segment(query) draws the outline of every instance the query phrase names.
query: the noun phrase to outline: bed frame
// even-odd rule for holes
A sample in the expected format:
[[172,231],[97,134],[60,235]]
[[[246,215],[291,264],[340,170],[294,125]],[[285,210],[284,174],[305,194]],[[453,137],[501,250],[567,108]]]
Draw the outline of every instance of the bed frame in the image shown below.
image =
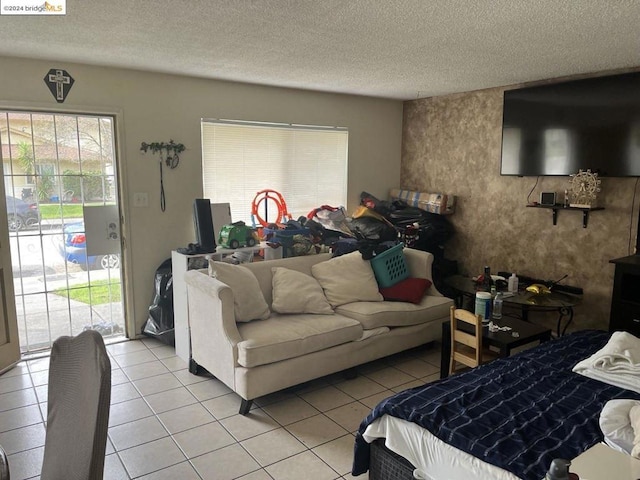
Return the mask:
[[369,480],[414,480],[413,472],[415,468],[409,461],[392,451],[386,448],[384,444],[385,439],[376,439],[371,444],[369,472]]

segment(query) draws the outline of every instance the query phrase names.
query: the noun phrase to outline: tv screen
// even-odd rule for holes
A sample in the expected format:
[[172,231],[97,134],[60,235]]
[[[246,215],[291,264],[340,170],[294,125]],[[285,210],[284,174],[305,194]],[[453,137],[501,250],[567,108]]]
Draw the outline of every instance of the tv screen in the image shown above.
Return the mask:
[[566,176],[588,168],[600,175],[614,177],[640,176],[640,72],[600,77],[505,91],[504,96],[501,174],[523,176],[556,175]]

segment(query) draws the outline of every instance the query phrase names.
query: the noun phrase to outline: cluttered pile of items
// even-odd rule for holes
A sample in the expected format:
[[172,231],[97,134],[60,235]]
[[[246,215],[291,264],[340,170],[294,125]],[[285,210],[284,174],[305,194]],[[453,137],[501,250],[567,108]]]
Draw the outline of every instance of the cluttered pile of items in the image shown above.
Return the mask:
[[270,224],[263,230],[264,238],[270,248],[283,248],[283,256],[295,256],[329,252],[336,256],[359,250],[365,259],[370,259],[399,243],[409,247],[430,252],[434,255],[434,279],[438,284],[438,265],[448,262],[444,259],[444,246],[454,233],[453,225],[445,216],[427,211],[421,208],[409,205],[405,200],[397,199],[389,201],[381,200],[366,192],[360,194],[361,203],[349,217],[343,207],[335,207],[324,205],[313,210],[307,216],[288,221],[280,225]]

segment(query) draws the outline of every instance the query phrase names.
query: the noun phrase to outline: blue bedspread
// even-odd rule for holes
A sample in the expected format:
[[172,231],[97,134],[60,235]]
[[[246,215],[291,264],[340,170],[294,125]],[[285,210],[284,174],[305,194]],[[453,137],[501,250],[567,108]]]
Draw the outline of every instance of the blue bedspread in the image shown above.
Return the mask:
[[590,356],[605,345],[609,338],[609,333],[590,330],[573,333],[508,358],[497,360],[471,371],[401,392],[381,402],[362,422],[356,439],[353,474],[358,475],[367,471],[369,463],[369,445],[361,436],[368,425],[380,416],[387,414],[416,423],[447,443],[489,463],[504,469],[525,480],[543,478],[553,458],[574,458],[588,448],[603,440],[598,421],[600,412],[607,401],[616,398],[640,399],[640,394],[593,380],[571,372],[572,367],[579,361]]

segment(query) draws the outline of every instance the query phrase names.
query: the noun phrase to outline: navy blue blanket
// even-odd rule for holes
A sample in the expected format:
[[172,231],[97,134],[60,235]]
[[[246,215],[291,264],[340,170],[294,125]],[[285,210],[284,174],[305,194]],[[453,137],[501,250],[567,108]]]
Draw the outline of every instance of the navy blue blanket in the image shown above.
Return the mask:
[[640,399],[640,394],[593,380],[570,371],[577,362],[590,356],[605,345],[610,337],[609,333],[590,330],[573,333],[508,358],[500,359],[465,373],[401,392],[381,402],[361,423],[356,439],[353,474],[358,475],[367,471],[369,464],[369,444],[361,437],[367,426],[380,416],[386,414],[416,423],[447,443],[484,461],[504,469],[523,479],[539,479],[544,477],[551,460],[558,457],[572,459],[604,438],[598,424],[600,412],[607,401],[616,398]]

